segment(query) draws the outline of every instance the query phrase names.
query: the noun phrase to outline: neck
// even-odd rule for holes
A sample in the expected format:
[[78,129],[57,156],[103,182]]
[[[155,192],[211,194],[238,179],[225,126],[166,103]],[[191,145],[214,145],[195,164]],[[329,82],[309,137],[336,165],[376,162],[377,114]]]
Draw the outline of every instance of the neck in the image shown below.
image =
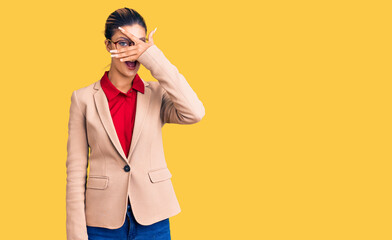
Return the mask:
[[113,68],[111,68],[108,73],[108,78],[117,89],[125,93],[126,93],[131,89],[133,80],[136,75],[136,74],[130,77],[122,74]]

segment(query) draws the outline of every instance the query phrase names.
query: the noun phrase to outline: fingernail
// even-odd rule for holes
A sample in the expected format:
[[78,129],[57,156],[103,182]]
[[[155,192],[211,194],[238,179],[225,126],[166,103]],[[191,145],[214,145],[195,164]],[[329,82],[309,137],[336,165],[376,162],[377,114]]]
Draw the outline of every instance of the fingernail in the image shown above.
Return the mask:
[[124,29],[120,27],[117,28],[120,29],[122,31],[124,31]]
[[157,26],[154,30],[154,33],[157,29]]
[[116,53],[118,51],[116,50],[110,50],[111,53]]
[[112,54],[111,57],[117,57],[119,55],[115,54]]

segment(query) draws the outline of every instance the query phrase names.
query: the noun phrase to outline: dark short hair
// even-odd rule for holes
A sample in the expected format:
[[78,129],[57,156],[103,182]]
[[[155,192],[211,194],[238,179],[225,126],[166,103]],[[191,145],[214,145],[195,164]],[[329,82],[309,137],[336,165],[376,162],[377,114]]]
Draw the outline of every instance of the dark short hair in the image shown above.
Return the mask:
[[138,24],[144,28],[145,30],[146,36],[147,34],[147,27],[145,22],[143,18],[136,10],[127,8],[128,7],[126,7],[118,9],[110,14],[106,21],[105,26],[105,32],[104,32],[106,39],[111,39],[118,27],[122,27],[124,26]]

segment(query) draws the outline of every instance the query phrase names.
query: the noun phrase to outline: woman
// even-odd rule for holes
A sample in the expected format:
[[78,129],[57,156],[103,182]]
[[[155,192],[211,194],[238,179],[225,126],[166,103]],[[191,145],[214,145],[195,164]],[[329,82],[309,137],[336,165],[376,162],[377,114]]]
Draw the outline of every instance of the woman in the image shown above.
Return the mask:
[[[154,30],[146,40],[147,28],[143,18],[134,10],[127,8],[121,8],[112,13],[106,21],[105,40],[106,50],[112,54],[110,70],[105,72],[101,79],[86,87],[77,90],[72,93],[68,128],[66,208],[67,212],[67,240],[91,240],[160,239],[164,240],[171,239],[170,234],[169,217],[176,215],[181,211],[171,180],[172,175],[167,166],[163,150],[161,130],[165,123],[192,124],[200,121],[205,114],[204,106],[183,76],[154,43],[153,38]],[[145,81],[137,74],[140,64],[144,65],[158,81]],[[87,176],[88,163],[90,168]]]

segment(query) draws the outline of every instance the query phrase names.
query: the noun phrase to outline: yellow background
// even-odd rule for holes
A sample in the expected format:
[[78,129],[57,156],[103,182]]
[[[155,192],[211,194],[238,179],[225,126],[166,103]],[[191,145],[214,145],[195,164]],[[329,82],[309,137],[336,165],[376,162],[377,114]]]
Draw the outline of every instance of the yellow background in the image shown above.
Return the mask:
[[[173,240],[212,239],[320,240],[325,239],[392,239],[391,178],[391,41],[391,5],[386,1],[300,1],[6,1],[1,6],[1,125],[1,180],[1,239],[66,239],[65,219],[66,147],[68,117],[71,93],[100,79],[111,59],[104,46],[104,24],[110,13],[121,7],[134,8],[146,19],[149,34],[156,26],[155,43],[184,76],[205,106],[206,114],[202,121],[194,125],[165,125],[163,132],[166,159],[173,176],[172,180],[182,209],[181,213],[170,219]],[[145,81],[156,81],[145,68],[141,67],[138,73]]]

